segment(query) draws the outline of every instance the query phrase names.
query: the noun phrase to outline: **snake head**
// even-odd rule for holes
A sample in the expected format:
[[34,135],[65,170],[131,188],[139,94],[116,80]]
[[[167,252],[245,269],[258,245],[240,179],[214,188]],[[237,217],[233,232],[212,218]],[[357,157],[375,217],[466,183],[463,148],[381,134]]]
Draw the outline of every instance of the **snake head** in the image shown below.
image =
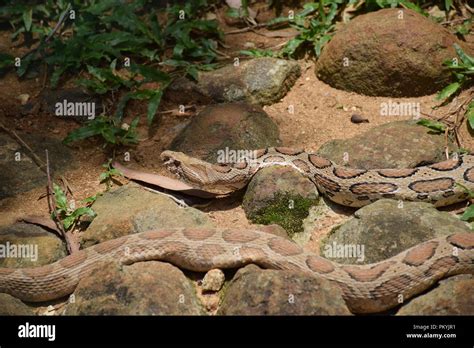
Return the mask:
[[243,170],[236,168],[229,164],[213,164],[187,155],[181,152],[165,151],[160,156],[168,170],[194,187],[198,187],[207,191],[222,194],[228,193],[244,187],[250,179],[251,175],[246,174]]

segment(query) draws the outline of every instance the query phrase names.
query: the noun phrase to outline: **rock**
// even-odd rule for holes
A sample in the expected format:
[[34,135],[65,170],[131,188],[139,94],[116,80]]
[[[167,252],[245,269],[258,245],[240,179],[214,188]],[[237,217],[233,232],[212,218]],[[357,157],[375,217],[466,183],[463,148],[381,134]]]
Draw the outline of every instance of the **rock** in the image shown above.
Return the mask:
[[[387,123],[373,128],[364,133],[347,140],[332,140],[326,143],[318,150],[318,154],[339,164],[362,169],[393,168],[411,168],[422,165],[434,163],[445,160],[444,153],[445,143],[445,139],[444,135],[438,135],[430,134],[430,130],[426,127],[416,124],[416,120],[400,121]],[[345,153],[347,153],[348,162],[344,161]]]
[[229,104],[212,105],[207,107],[197,115],[185,129],[175,138],[170,147],[171,150],[176,151],[183,152],[189,155],[211,162],[217,162],[220,153],[225,153],[226,151],[253,150],[274,146],[276,146],[281,143],[278,128],[264,111],[261,107],[251,105],[244,103],[231,103]]
[[225,292],[224,298],[217,314],[222,315],[351,315],[342,297],[342,291],[334,284],[324,279],[289,271],[271,270],[263,270],[254,265],[250,265],[237,272],[234,278],[228,286]]
[[4,293],[0,293],[0,315],[4,316],[25,315],[31,316],[36,314],[33,309],[25,304],[20,300],[10,295]]
[[192,284],[179,269],[170,264],[154,261],[134,263],[129,266],[121,266],[113,262],[103,263],[92,271],[91,274],[81,280],[66,310],[66,315],[198,315],[203,313]]
[[[4,133],[0,133],[0,199],[13,196],[19,193],[25,192],[42,185],[46,185],[47,179],[46,174],[39,169],[37,165],[31,158],[31,154],[29,150],[21,146],[13,139],[8,135]],[[68,148],[59,140],[35,134],[16,132],[40,158],[45,160],[45,149],[48,149],[50,163],[52,170],[56,173],[64,172],[65,168],[74,168],[72,155]]]
[[[354,214],[354,218],[333,230],[321,243],[320,254],[325,257],[339,263],[352,264],[368,264],[384,260],[418,244],[434,238],[449,235],[455,231],[460,232],[471,232],[468,225],[449,213],[436,210],[431,204],[419,202],[406,202],[383,199],[357,210]],[[338,255],[334,253],[340,251],[343,247],[355,251],[351,256],[349,252]]]
[[42,92],[40,97],[41,99],[40,103],[43,111],[49,113],[55,117],[83,122],[87,121],[87,115],[82,115],[56,116],[56,104],[66,101],[70,103],[89,103],[94,106],[94,113],[95,117],[101,114],[103,110],[103,104],[99,96],[90,94],[90,93],[79,88],[64,88],[66,89],[54,90],[47,89]]
[[452,277],[440,281],[438,286],[430,291],[410,300],[409,302],[402,306],[396,315],[474,315],[474,276],[465,274]]
[[134,184],[129,184],[108,192],[97,199],[91,208],[98,214],[84,233],[81,244],[84,248],[108,240],[117,238],[126,235],[154,229],[167,228],[194,227],[212,227],[211,222],[205,214],[196,209],[188,207],[184,208],[180,207],[171,199],[165,196],[147,191]]
[[[49,232],[41,227],[36,225],[23,223],[17,223],[0,229],[0,245],[10,250],[10,257],[3,257],[0,253],[0,267],[11,267],[16,268],[31,267],[35,267],[52,263],[66,256],[67,253],[65,245],[61,239],[54,234]],[[24,257],[13,256],[12,250],[22,251]]]
[[176,103],[188,104],[192,102],[204,104],[245,101],[255,104],[264,105],[270,105],[280,100],[289,90],[301,74],[301,70],[297,62],[265,57],[240,62],[239,66],[229,65],[219,69],[207,72],[199,72],[197,82],[184,78],[178,78],[168,87],[166,96]]
[[218,269],[212,269],[206,273],[202,281],[202,287],[203,291],[219,291],[222,287],[224,283],[225,279],[225,276],[222,270]]
[[283,227],[291,237],[294,233],[303,231],[303,221],[308,215],[309,208],[317,203],[319,195],[317,189],[313,183],[301,174],[290,167],[275,166],[261,169],[254,176],[249,184],[243,200],[243,208],[249,220],[255,223],[264,224],[277,224]]
[[317,63],[316,70],[318,78],[336,88],[373,96],[412,97],[432,94],[448,85],[451,79],[451,74],[447,69],[443,69],[443,62],[457,56],[453,44],[458,44],[470,53],[467,47],[446,29],[413,10],[395,8],[385,9],[358,16],[337,32],[324,49]]

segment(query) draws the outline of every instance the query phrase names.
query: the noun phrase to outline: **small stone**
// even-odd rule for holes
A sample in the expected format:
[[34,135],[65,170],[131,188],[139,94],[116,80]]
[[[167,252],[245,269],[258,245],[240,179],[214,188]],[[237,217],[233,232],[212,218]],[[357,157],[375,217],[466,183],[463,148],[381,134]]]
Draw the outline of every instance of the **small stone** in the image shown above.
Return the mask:
[[21,105],[26,105],[26,104],[28,101],[30,96],[28,95],[30,94],[21,94],[17,96],[17,99],[20,101]]
[[249,49],[257,47],[255,46],[257,45],[253,42],[249,41],[244,43],[244,48]]
[[203,291],[219,291],[222,287],[224,283],[225,279],[225,276],[222,270],[218,269],[213,269],[209,271],[208,271],[204,277],[202,281],[202,287]]
[[359,123],[369,123],[369,120],[358,114],[353,114],[351,117],[351,122],[354,123],[358,124]]

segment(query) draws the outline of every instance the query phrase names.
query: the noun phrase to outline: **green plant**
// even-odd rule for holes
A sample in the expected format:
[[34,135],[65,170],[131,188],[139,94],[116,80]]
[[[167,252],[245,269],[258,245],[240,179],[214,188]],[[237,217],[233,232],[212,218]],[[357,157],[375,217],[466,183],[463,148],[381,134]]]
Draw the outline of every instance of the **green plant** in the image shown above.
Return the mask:
[[421,120],[417,121],[417,124],[424,126],[430,129],[432,133],[437,134],[444,134],[446,130],[446,125],[440,122],[427,119],[419,119]]
[[[472,204],[470,204],[463,213],[460,218],[461,220],[470,222],[474,220],[474,205]],[[468,188],[461,184],[457,183],[456,185],[457,185],[463,189],[468,195],[469,199],[474,199],[474,192],[468,189]]]
[[105,144],[118,145],[129,145],[138,143],[136,128],[139,119],[135,118],[130,125],[123,124],[119,127],[115,119],[100,116],[87,123],[87,125],[70,132],[64,140],[66,144],[71,142],[88,138],[94,136],[99,136],[105,140]]
[[[336,21],[346,6],[364,3],[367,11],[374,11],[381,8],[394,7],[402,7],[411,9],[423,14],[427,15],[418,4],[405,0],[367,0],[363,1],[357,0],[321,0],[318,2],[311,2],[303,4],[303,10],[293,16],[283,16],[275,18],[268,23],[269,27],[286,23],[291,27],[297,30],[299,33],[296,37],[288,41],[286,45],[278,52],[265,51],[256,49],[254,50],[244,50],[239,53],[256,57],[268,56],[287,57],[294,57],[305,48],[310,50],[319,58],[322,48],[331,40],[334,30]],[[270,2],[276,9],[281,8],[279,0]]]
[[240,50],[239,53],[245,55],[251,56],[256,58],[265,57],[274,57],[276,56],[275,52],[271,51],[272,50],[254,49],[249,49],[247,50]]
[[[201,19],[208,7],[207,0],[199,0],[157,9],[153,0],[124,1],[120,0],[89,0],[83,1],[49,0],[41,5],[29,5],[28,1],[7,0],[7,5],[0,9],[0,18],[8,21],[15,31],[13,35],[17,40],[22,33],[27,41],[27,34],[39,41],[38,46],[22,58],[21,65],[17,70],[19,77],[24,76],[28,70],[37,67],[39,63],[45,63],[50,74],[50,84],[53,88],[59,85],[64,75],[83,72],[77,82],[80,86],[84,86],[96,93],[122,95],[116,106],[113,124],[107,128],[111,130],[103,132],[103,122],[93,121],[82,130],[67,137],[66,141],[101,134],[109,143],[119,131],[115,124],[119,124],[123,116],[124,110],[130,99],[148,100],[147,122],[151,124],[161,101],[162,94],[174,77],[186,74],[196,78],[199,69],[207,70],[216,67],[211,63],[216,59],[217,40],[223,38],[215,20]],[[13,67],[11,56],[0,56],[0,71],[6,66]],[[64,14],[66,19],[62,23],[64,27],[53,35],[53,24]],[[100,132],[95,131],[99,124],[101,128]],[[62,31],[68,35],[57,35]],[[164,17],[158,14],[165,11]]]
[[456,81],[450,84],[440,91],[437,96],[437,100],[442,100],[447,101],[460,92],[462,88],[472,83],[472,76],[474,73],[474,58],[465,53],[458,44],[454,44],[454,47],[458,56],[459,57],[454,59],[445,61],[443,64],[447,66],[452,72]]
[[226,16],[233,18],[244,18],[248,16],[249,15],[248,6],[248,0],[242,0],[240,8],[233,8],[229,7],[226,11]]
[[474,130],[474,100],[468,104],[468,105],[466,113],[467,119],[471,130]]
[[[377,10],[380,8],[391,8],[402,7],[406,8],[411,9],[422,14],[426,16],[427,15],[421,8],[419,3],[424,1],[417,1],[416,3],[406,0],[365,0],[365,7],[370,11]],[[451,1],[447,0],[445,1]],[[356,2],[358,1],[353,1]]]
[[113,177],[118,176],[123,176],[123,173],[119,170],[115,168],[112,167],[112,159],[109,159],[106,163],[101,166],[106,170],[100,174],[99,179],[101,184],[104,183],[106,184],[106,190],[109,190],[111,187],[113,182],[117,183],[115,178]]
[[306,46],[310,48],[319,57],[322,48],[331,38],[331,34],[334,29],[335,22],[335,18],[338,12],[339,6],[345,2],[342,0],[320,0],[319,3],[314,2],[303,4],[303,10],[292,17],[278,17],[270,21],[269,25],[273,25],[288,21],[288,24],[299,32],[298,36],[290,40],[278,54],[280,56],[294,57],[298,50]]
[[58,219],[62,224],[65,230],[67,231],[73,228],[77,223],[82,216],[86,215],[92,217],[96,216],[95,212],[88,206],[95,201],[95,196],[87,198],[83,202],[86,206],[75,208],[74,204],[68,201],[66,195],[62,189],[57,185],[53,183],[54,198],[55,196],[56,206],[54,210],[51,215],[51,219]]

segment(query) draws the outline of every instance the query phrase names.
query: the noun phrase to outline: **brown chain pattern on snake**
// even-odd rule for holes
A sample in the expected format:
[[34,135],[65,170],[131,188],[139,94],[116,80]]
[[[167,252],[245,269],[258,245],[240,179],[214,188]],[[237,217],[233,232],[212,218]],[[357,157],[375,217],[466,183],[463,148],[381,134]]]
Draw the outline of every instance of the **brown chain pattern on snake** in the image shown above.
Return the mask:
[[406,300],[430,287],[440,279],[456,274],[467,273],[474,274],[474,233],[460,233],[431,240],[413,247],[389,259],[369,265],[344,265],[335,263],[311,253],[306,252],[296,244],[286,239],[264,232],[248,229],[184,229],[165,229],[139,233],[104,242],[80,251],[54,263],[40,267],[19,269],[11,268],[0,268],[0,292],[5,292],[26,301],[44,301],[66,296],[74,291],[80,279],[86,276],[100,261],[115,260],[123,264],[130,264],[141,261],[156,260],[166,261],[186,269],[203,272],[215,268],[238,268],[250,263],[256,264],[265,268],[298,271],[307,273],[333,281],[342,289],[344,299],[353,313],[381,312],[397,305],[400,298]]
[[468,195],[464,189],[456,184],[461,184],[469,189],[474,190],[474,155],[461,155],[453,159],[427,166],[405,169],[378,169],[366,170],[349,168],[338,165],[322,157],[296,149],[278,147],[254,151],[255,155],[250,159],[246,159],[240,162],[225,164],[213,164],[191,157],[179,152],[164,151],[161,156],[169,170],[193,186],[212,192],[225,194],[236,190],[245,187],[257,171],[265,167],[278,165],[289,166],[307,176],[317,187],[320,192],[334,202],[347,206],[356,207],[361,207],[382,198],[387,198],[408,201],[420,201],[432,203],[436,206],[446,206],[467,199]]

